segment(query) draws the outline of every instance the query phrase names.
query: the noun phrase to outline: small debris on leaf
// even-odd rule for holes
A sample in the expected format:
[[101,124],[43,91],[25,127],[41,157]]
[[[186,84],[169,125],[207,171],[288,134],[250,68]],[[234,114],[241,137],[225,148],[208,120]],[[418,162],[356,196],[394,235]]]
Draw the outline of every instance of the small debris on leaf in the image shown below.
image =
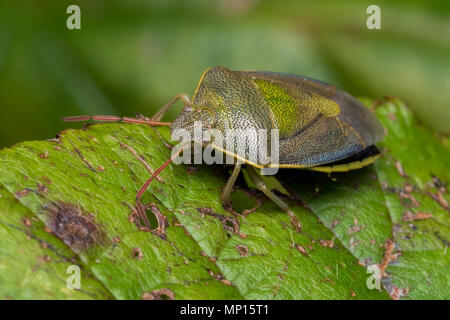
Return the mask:
[[142,250],[138,247],[132,249],[132,257],[138,259],[138,260],[142,260],[143,256],[143,254]]
[[196,173],[198,170],[198,168],[196,166],[190,165],[186,167],[186,170],[188,174]]
[[22,198],[29,194],[30,190],[28,189],[24,189],[22,190],[21,190],[17,192],[15,193],[17,194],[15,194],[17,198]]
[[39,261],[44,262],[46,263],[51,262],[52,259],[51,258],[49,255],[45,254],[45,255],[41,257],[42,256],[39,256],[37,257]]
[[212,208],[197,208],[203,218],[206,214],[207,215],[220,219],[219,220],[222,224],[224,229],[229,232],[232,233],[240,235],[239,229],[240,227],[237,219],[223,215],[213,212]]
[[142,297],[143,300],[174,300],[174,293],[170,290],[166,288],[162,289],[156,290],[154,290],[151,292],[147,292],[143,293],[141,297]]
[[399,161],[395,161],[395,166],[397,170],[402,177],[406,177],[407,176],[402,165]]
[[399,288],[395,286],[392,286],[390,289],[389,293],[390,297],[394,300],[398,300],[402,297],[408,295],[409,291],[409,289],[407,288]]
[[240,254],[242,256],[240,257],[244,257],[247,256],[249,251],[247,246],[245,245],[237,245],[236,248]]
[[403,215],[402,220],[406,222],[409,221],[421,220],[430,218],[431,217],[432,217],[431,213],[418,212],[415,214],[408,210],[406,210]]
[[118,243],[122,241],[120,237],[119,236],[115,236],[112,240],[113,243]]
[[307,256],[308,256],[308,254],[305,248],[301,245],[300,244],[296,244],[295,246],[296,248],[302,255]]
[[39,192],[43,194],[44,194],[48,193],[48,189],[47,188],[44,184],[38,183],[37,187]]
[[49,152],[47,150],[44,152],[39,154],[39,157],[42,159],[47,159],[49,155]]
[[448,201],[443,197],[443,193],[442,190],[438,190],[437,194],[430,194],[431,198],[437,202],[441,207],[447,210],[449,209]]
[[334,246],[334,239],[328,240],[324,240],[320,239],[319,241],[322,246],[325,247],[333,248]]
[[392,253],[395,247],[395,244],[393,240],[389,239],[387,239],[385,244],[384,246],[386,250],[382,261],[380,265],[379,263],[379,269],[381,273],[381,276],[384,277],[386,276],[385,271],[388,265],[392,258]]
[[226,279],[223,279],[220,281],[226,285],[231,286],[232,285],[231,281],[230,281]]
[[30,219],[28,218],[23,218],[22,220],[22,224],[27,227],[31,227],[32,225],[32,223]]
[[401,191],[399,195],[400,196],[400,200],[403,206],[408,207],[420,207],[420,204],[415,198],[412,194]]

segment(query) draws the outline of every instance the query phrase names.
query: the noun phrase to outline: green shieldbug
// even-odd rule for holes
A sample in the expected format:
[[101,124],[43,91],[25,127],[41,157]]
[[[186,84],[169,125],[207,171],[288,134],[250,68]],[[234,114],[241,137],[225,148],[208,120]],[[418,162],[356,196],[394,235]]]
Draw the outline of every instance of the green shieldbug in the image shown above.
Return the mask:
[[[258,188],[288,214],[295,229],[300,232],[302,225],[286,203],[271,191],[253,168],[298,168],[326,172],[342,172],[361,168],[374,162],[381,155],[374,144],[384,137],[384,129],[371,111],[355,98],[349,94],[321,81],[290,74],[254,71],[231,71],[221,66],[205,70],[191,99],[185,94],[176,95],[150,119],[122,118],[111,116],[81,116],[64,118],[65,121],[122,121],[132,123],[143,123],[153,125],[170,125],[172,133],[178,130],[185,130],[195,136],[194,123],[199,122],[202,134],[211,129],[224,133],[228,130],[240,129],[261,130],[277,130],[278,138],[278,163],[264,163],[250,159],[245,152],[238,152],[227,144],[218,146],[213,141],[206,143],[217,151],[221,151],[234,158],[234,169],[222,193],[221,199],[224,206],[229,207],[232,188],[240,172],[242,164],[246,164],[249,176]],[[136,198],[136,208],[141,217],[145,217],[145,210],[139,199],[152,181],[185,147],[182,147],[151,176],[138,192]],[[184,103],[183,110],[172,123],[159,122],[166,112],[178,99]],[[205,141],[191,141],[199,142],[205,146]]]

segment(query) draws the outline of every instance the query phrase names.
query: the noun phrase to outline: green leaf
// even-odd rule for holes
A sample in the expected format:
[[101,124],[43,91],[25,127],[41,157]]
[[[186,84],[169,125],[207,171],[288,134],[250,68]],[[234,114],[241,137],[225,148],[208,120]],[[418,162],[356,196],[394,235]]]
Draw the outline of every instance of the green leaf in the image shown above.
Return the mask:
[[[140,230],[133,209],[135,194],[148,176],[170,156],[168,130],[139,125],[117,124],[93,125],[84,130],[66,130],[56,140],[25,142],[0,152],[0,231],[2,238],[0,249],[0,281],[7,280],[8,286],[0,286],[0,298],[97,298],[138,299],[142,298],[207,299],[383,299],[400,296],[412,298],[448,298],[448,260],[446,253],[448,234],[448,211],[443,206],[448,198],[445,186],[448,180],[448,148],[418,124],[400,102],[390,102],[378,107],[377,114],[389,132],[383,144],[384,156],[373,167],[332,177],[307,171],[281,171],[279,177],[282,184],[272,183],[279,190],[291,192],[289,203],[302,222],[305,230],[300,234],[294,231],[286,214],[256,191],[247,187],[244,180],[237,181],[239,190],[232,195],[236,210],[253,208],[250,213],[239,215],[225,211],[220,202],[220,194],[229,173],[220,166],[200,166],[171,165],[151,184],[142,201],[150,204],[149,217],[152,226],[157,227],[157,218],[167,220],[159,234]],[[431,213],[432,218],[403,222],[405,200],[398,195],[407,182],[411,184],[410,194],[420,203],[420,207],[407,207],[414,219],[420,213]],[[369,289],[367,283],[371,276],[365,266],[383,264],[384,257],[397,258],[387,262],[381,289]],[[67,267],[72,264],[81,266],[81,290],[66,289]],[[395,246],[389,256],[383,246],[389,238]],[[398,174],[401,162],[405,177]]]

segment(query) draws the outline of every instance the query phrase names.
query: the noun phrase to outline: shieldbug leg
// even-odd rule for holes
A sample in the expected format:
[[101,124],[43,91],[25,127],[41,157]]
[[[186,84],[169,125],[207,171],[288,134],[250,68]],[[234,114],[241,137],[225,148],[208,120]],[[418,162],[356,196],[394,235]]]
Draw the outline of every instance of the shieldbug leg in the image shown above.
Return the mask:
[[255,184],[257,188],[261,191],[270,199],[275,203],[282,209],[287,213],[290,219],[291,223],[297,232],[301,232],[302,228],[302,224],[301,223],[295,214],[284,201],[272,192],[267,186],[264,181],[256,172],[251,166],[247,166],[247,171],[250,177]]
[[230,196],[232,191],[232,189],[240,172],[241,168],[241,164],[240,163],[236,163],[234,169],[225,186],[222,192],[221,197],[222,204],[225,209],[230,208],[231,208],[232,204],[230,200]]
[[150,119],[153,121],[160,121],[162,118],[170,108],[177,100],[181,100],[183,103],[185,107],[190,105],[191,104],[189,96],[185,94],[178,94],[175,96],[165,105]]
[[159,174],[162,171],[172,162],[174,158],[180,154],[183,150],[185,148],[181,148],[176,152],[162,165],[158,168],[144,184],[136,194],[135,207],[139,217],[145,223],[146,227],[146,229],[151,230],[151,226],[147,216],[146,213],[146,206],[144,206],[140,200],[150,184]]
[[162,122],[150,120],[134,118],[127,117],[123,117],[104,115],[97,115],[91,116],[83,115],[81,116],[76,116],[64,117],[61,121],[68,122],[83,122],[91,120],[102,122],[122,122],[129,123],[146,124],[150,125],[169,126],[172,124],[167,122]]
[[151,226],[147,216],[146,213],[146,209],[139,199],[137,200],[136,201],[136,205],[135,207],[139,217],[144,223],[146,228],[149,230],[151,230]]
[[136,201],[140,200],[140,199],[150,184],[159,174],[162,171],[172,162],[174,158],[180,154],[183,150],[183,148],[181,148],[176,152],[162,165],[158,168],[144,184],[140,189],[137,194],[136,197]]

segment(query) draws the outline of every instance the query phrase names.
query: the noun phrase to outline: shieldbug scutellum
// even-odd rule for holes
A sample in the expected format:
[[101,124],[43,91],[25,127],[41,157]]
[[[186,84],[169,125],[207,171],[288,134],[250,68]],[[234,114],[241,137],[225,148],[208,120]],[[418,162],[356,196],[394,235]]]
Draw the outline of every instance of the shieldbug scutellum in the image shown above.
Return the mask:
[[[227,130],[241,129],[260,130],[277,130],[278,140],[278,163],[262,163],[248,158],[246,153],[240,153],[227,144],[219,147],[209,140],[208,145],[234,158],[234,169],[222,192],[221,199],[225,207],[230,206],[230,193],[244,163],[247,167],[248,175],[259,189],[289,215],[292,224],[297,231],[301,231],[301,223],[285,202],[268,188],[263,180],[253,168],[298,168],[326,172],[343,172],[361,168],[374,162],[381,155],[374,144],[384,137],[384,129],[371,111],[351,95],[326,83],[308,78],[289,74],[270,72],[248,71],[231,71],[221,66],[205,70],[191,99],[185,94],[177,94],[150,119],[126,118],[111,116],[80,116],[64,118],[65,121],[119,121],[155,125],[169,125],[172,132],[182,129],[194,134],[194,123],[201,123],[201,131],[214,129],[226,135]],[[136,208],[139,215],[145,217],[145,210],[140,199],[152,180],[177,156],[188,147],[182,147],[151,176],[136,194]],[[184,103],[183,110],[172,123],[159,122],[167,111],[178,99]],[[199,141],[204,147],[206,141]]]

